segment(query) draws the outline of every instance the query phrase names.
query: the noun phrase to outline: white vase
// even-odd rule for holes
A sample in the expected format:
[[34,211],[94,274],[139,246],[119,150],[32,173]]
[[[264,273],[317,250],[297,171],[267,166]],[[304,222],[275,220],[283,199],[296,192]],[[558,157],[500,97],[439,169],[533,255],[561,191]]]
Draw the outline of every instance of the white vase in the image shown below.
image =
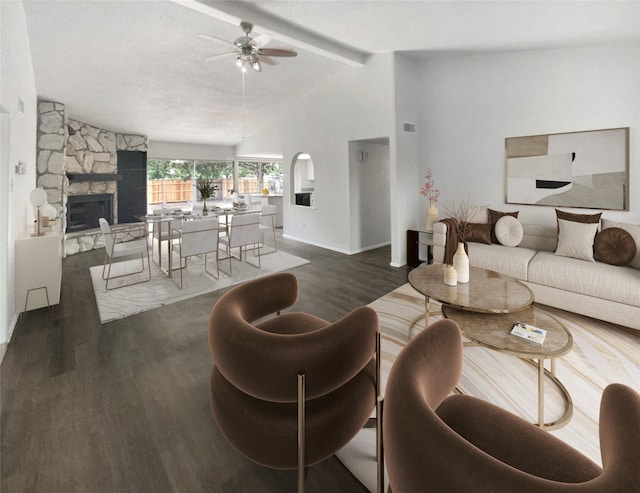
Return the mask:
[[426,231],[433,231],[433,224],[438,221],[439,212],[436,206],[431,202],[426,211]]
[[459,241],[457,250],[453,257],[453,266],[457,273],[457,283],[465,283],[469,282],[469,259],[467,254],[465,251],[464,243]]
[[450,265],[445,266],[444,275],[444,283],[449,286],[456,286],[457,282],[457,273],[454,267]]

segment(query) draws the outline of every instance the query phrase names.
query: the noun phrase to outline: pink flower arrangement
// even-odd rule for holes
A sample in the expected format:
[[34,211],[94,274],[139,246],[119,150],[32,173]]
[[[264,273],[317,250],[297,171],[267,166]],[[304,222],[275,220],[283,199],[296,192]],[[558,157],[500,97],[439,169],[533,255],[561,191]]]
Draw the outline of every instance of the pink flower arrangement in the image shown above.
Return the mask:
[[438,201],[440,194],[440,190],[435,187],[435,183],[432,171],[429,167],[425,176],[425,182],[423,187],[421,188],[420,193],[424,196],[428,198],[430,204]]

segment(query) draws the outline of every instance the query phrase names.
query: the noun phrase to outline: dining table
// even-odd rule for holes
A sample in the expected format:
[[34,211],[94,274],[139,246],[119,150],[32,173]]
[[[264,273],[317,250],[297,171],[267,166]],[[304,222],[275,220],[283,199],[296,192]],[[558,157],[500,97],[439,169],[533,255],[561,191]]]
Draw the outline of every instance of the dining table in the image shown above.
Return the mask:
[[254,212],[260,212],[252,208],[230,207],[224,207],[214,206],[205,213],[201,210],[187,211],[181,211],[169,210],[143,215],[134,216],[140,221],[144,222],[152,227],[152,237],[156,236],[161,237],[157,228],[161,229],[163,224],[167,224],[167,266],[166,271],[162,266],[162,241],[158,241],[158,265],[162,271],[166,273],[170,279],[172,276],[172,269],[173,224],[175,221],[194,220],[213,217],[224,217],[224,229],[227,235],[230,222],[230,218],[234,215]]

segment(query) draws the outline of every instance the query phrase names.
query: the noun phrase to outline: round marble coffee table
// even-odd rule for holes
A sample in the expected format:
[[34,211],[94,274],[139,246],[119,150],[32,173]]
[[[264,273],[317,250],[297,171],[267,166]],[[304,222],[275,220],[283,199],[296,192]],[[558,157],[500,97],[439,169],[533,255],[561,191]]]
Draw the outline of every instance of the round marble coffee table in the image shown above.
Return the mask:
[[[429,323],[429,316],[441,313],[430,311],[430,299],[432,299],[446,305],[477,313],[510,313],[519,311],[531,305],[534,300],[533,292],[520,281],[500,273],[476,267],[470,267],[469,283],[459,283],[455,286],[444,285],[444,264],[423,264],[409,273],[408,280],[412,287],[425,296],[425,328]],[[413,328],[420,317],[409,327],[409,339],[411,339]]]
[[[465,346],[480,346],[521,358],[537,367],[538,393],[538,416],[537,425],[547,430],[560,428],[570,421],[573,413],[573,403],[569,392],[556,375],[556,359],[570,352],[573,346],[573,338],[567,328],[556,319],[532,305],[518,312],[498,314],[473,312],[449,306],[442,305],[443,316],[453,320],[457,323],[466,339]],[[545,377],[549,378],[561,393],[565,402],[565,410],[561,417],[550,423],[545,422],[544,413]],[[519,338],[510,333],[516,322],[522,322],[547,330],[544,342],[540,344]],[[545,360],[550,360],[550,370],[545,369]]]
[[[408,335],[411,340],[414,327],[420,319],[425,318],[425,327],[429,325],[429,315],[440,314],[457,322],[466,339],[465,346],[481,346],[522,358],[536,366],[538,374],[538,418],[537,425],[548,430],[560,428],[572,418],[573,402],[566,388],[556,377],[555,359],[567,353],[572,349],[573,341],[571,334],[560,322],[533,306],[534,297],[532,291],[524,284],[518,280],[496,272],[471,266],[469,282],[450,286],[444,284],[444,264],[423,264],[409,273],[409,283],[419,292],[425,296],[425,314],[411,323]],[[551,379],[560,391],[565,401],[565,411],[560,418],[551,423],[546,423],[544,417],[544,386],[545,376]],[[523,322],[548,330],[543,345],[518,338],[510,333],[515,322]],[[430,308],[430,299],[441,303],[442,312],[433,312]],[[545,359],[550,359],[550,371],[545,368]]]

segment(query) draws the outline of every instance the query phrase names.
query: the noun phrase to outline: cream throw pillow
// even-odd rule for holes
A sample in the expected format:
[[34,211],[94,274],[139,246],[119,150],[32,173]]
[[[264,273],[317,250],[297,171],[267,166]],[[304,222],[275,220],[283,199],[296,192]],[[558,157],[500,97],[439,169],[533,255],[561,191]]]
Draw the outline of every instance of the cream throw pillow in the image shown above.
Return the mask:
[[595,236],[599,227],[599,223],[581,223],[562,219],[558,219],[558,225],[559,229],[558,236],[558,244],[555,253],[556,255],[575,258],[593,262],[595,261],[593,257],[593,248]]
[[499,243],[502,245],[510,247],[515,247],[519,245],[523,238],[523,228],[517,217],[506,215],[499,218],[495,224],[495,235]]
[[468,206],[467,208],[465,222],[472,223],[480,223],[485,224],[490,222],[489,219],[488,206]]

